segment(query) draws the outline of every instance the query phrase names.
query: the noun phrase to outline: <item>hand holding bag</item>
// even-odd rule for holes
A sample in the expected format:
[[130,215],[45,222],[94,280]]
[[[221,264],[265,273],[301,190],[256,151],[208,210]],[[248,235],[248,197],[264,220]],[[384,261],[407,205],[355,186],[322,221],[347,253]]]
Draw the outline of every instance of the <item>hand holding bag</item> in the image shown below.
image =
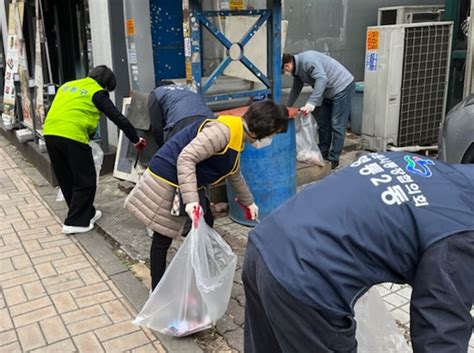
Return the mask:
[[185,336],[211,327],[226,311],[230,298],[237,258],[228,244],[223,240],[219,234],[205,223],[202,213],[198,208],[193,221],[193,227],[168,267],[163,277],[136,318],[134,324],[148,327],[162,333],[178,337]]

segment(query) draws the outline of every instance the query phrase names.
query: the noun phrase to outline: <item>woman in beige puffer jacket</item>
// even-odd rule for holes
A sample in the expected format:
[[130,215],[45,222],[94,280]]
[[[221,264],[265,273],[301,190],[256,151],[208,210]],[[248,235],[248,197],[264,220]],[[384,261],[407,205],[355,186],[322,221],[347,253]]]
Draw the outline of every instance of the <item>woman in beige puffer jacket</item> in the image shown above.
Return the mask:
[[[166,255],[172,239],[186,234],[190,227],[190,217],[195,206],[201,206],[205,211],[205,221],[212,227],[213,217],[210,211],[210,202],[205,196],[205,186],[216,184],[227,178],[242,204],[248,207],[250,212],[255,219],[258,215],[258,209],[240,171],[240,155],[246,142],[258,147],[270,142],[274,134],[286,131],[288,124],[288,111],[285,107],[268,100],[252,104],[242,117],[232,116],[221,116],[216,119],[204,119],[198,120],[185,127],[164,144],[151,160],[149,167],[125,201],[125,207],[148,227],[154,231],[150,255],[152,282],[152,289],[156,286],[163,275],[166,267]],[[172,214],[173,203],[177,188],[181,194],[185,210],[177,216]]]

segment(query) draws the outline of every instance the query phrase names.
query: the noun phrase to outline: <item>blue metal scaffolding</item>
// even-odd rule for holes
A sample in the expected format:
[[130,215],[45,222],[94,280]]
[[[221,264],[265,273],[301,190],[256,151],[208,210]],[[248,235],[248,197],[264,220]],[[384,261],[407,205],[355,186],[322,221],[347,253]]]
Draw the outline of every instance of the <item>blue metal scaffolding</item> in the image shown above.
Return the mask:
[[[203,11],[201,2],[197,0],[183,0],[183,29],[185,56],[186,78],[187,84],[191,86],[209,102],[227,100],[246,97],[267,96],[279,103],[281,99],[281,0],[267,0],[267,9],[228,11]],[[241,156],[241,170],[255,199],[260,208],[260,217],[263,218],[295,194],[296,190],[296,149],[294,123],[291,119],[287,133],[277,134],[270,146],[260,149],[247,145]],[[215,82],[224,72],[233,60],[241,62],[263,85],[263,89],[210,95],[209,90]],[[210,76],[203,83],[202,64],[203,60],[202,43],[202,32],[205,27],[227,50],[227,54]],[[214,25],[211,19],[217,16],[254,16],[258,19],[238,42],[232,42]],[[245,54],[245,47],[254,35],[265,23],[267,27],[267,74],[263,73],[249,59]],[[235,196],[229,184],[227,190],[231,218],[238,223],[255,226],[255,222],[246,220],[241,209],[235,201]]]
[[[267,0],[267,9],[230,11],[203,11],[201,1],[197,0],[183,0],[183,28],[187,84],[191,85],[199,93],[203,95],[208,102],[247,97],[266,96],[270,95],[274,101],[280,102],[281,98],[281,0]],[[212,96],[206,94],[215,82],[223,73],[232,61],[239,61],[264,84],[264,88],[260,89]],[[227,50],[227,55],[207,79],[203,83],[202,66],[202,31],[205,27]],[[256,22],[238,42],[232,42],[214,25],[210,19],[219,16],[253,16],[258,17]],[[260,71],[245,55],[245,46],[255,34],[265,23],[267,27],[267,75]],[[232,56],[231,51],[238,54]]]

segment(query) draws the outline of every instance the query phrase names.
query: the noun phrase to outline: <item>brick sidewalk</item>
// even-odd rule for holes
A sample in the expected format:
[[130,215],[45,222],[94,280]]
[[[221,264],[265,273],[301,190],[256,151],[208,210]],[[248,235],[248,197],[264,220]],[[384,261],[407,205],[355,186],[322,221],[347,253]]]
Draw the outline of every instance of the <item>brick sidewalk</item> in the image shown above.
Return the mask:
[[85,251],[73,236],[69,237],[62,234],[59,220],[42,199],[29,179],[4,150],[0,149],[0,352],[19,352],[23,351],[42,352],[113,352],[129,350],[136,352],[166,352],[151,331],[138,328],[130,322],[136,313],[108,277]]

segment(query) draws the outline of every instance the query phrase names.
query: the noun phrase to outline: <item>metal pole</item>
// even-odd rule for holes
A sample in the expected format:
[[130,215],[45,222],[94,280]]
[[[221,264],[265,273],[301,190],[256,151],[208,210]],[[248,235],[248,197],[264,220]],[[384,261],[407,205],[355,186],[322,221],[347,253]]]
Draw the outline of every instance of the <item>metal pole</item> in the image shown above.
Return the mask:
[[445,5],[445,7],[444,20],[448,21],[452,21],[454,22],[453,27],[453,43],[455,43],[458,37],[459,25],[460,12],[461,0],[446,0]]
[[466,51],[461,49],[461,50],[457,48],[458,38],[458,33],[460,25],[460,14],[461,0],[446,0],[445,7],[444,20],[449,21],[453,21],[452,45],[452,49],[450,71],[448,87],[448,93],[446,109],[447,111],[453,107],[457,102],[455,91],[456,91],[456,83],[459,78],[458,74],[462,75],[459,70],[457,63],[461,66],[466,57]]
[[[472,73],[473,58],[474,52],[474,19],[472,16],[469,16],[468,26],[469,26],[467,42],[468,43],[467,47],[467,51],[465,67],[464,84],[463,98],[464,98],[471,94],[474,90],[474,85]],[[472,1],[470,8],[470,14],[474,14],[474,1]]]
[[8,25],[7,21],[6,8],[8,5],[9,1],[1,1],[0,6],[0,18],[2,34],[4,53],[4,60],[6,60],[7,51],[8,37]]
[[40,13],[42,28],[42,34],[41,38],[44,45],[47,64],[48,74],[49,83],[53,83],[52,71],[51,67],[51,63],[50,59],[49,50],[44,22],[44,18],[42,6],[42,0],[39,0],[39,5]]
[[191,43],[190,8],[189,0],[182,0],[183,20],[183,35],[184,39],[185,61],[185,68],[186,84],[191,86],[193,81],[192,68],[192,62]]
[[271,77],[272,87],[272,98],[274,101],[279,103],[281,100],[281,64],[282,60],[281,47],[281,0],[267,0],[267,8],[271,9],[272,13],[270,20],[267,26],[267,67],[268,73]]
[[21,128],[23,122],[22,101],[21,92],[20,81],[20,77],[19,73],[15,73],[13,74],[14,78],[15,96],[16,101],[15,104],[16,105],[17,119],[18,124]]
[[201,24],[198,15],[201,10],[201,4],[199,0],[183,0],[183,32],[184,40],[185,58],[186,80],[187,85],[190,85],[197,93],[202,94],[202,71],[201,62],[202,58],[201,39]]
[[30,97],[31,97],[30,102],[31,102],[30,107],[30,112],[32,119],[33,130],[33,134],[34,142],[38,143],[36,114],[35,113],[36,96],[35,91],[36,91],[35,87],[36,87],[34,78],[29,78],[28,81],[28,85]]

